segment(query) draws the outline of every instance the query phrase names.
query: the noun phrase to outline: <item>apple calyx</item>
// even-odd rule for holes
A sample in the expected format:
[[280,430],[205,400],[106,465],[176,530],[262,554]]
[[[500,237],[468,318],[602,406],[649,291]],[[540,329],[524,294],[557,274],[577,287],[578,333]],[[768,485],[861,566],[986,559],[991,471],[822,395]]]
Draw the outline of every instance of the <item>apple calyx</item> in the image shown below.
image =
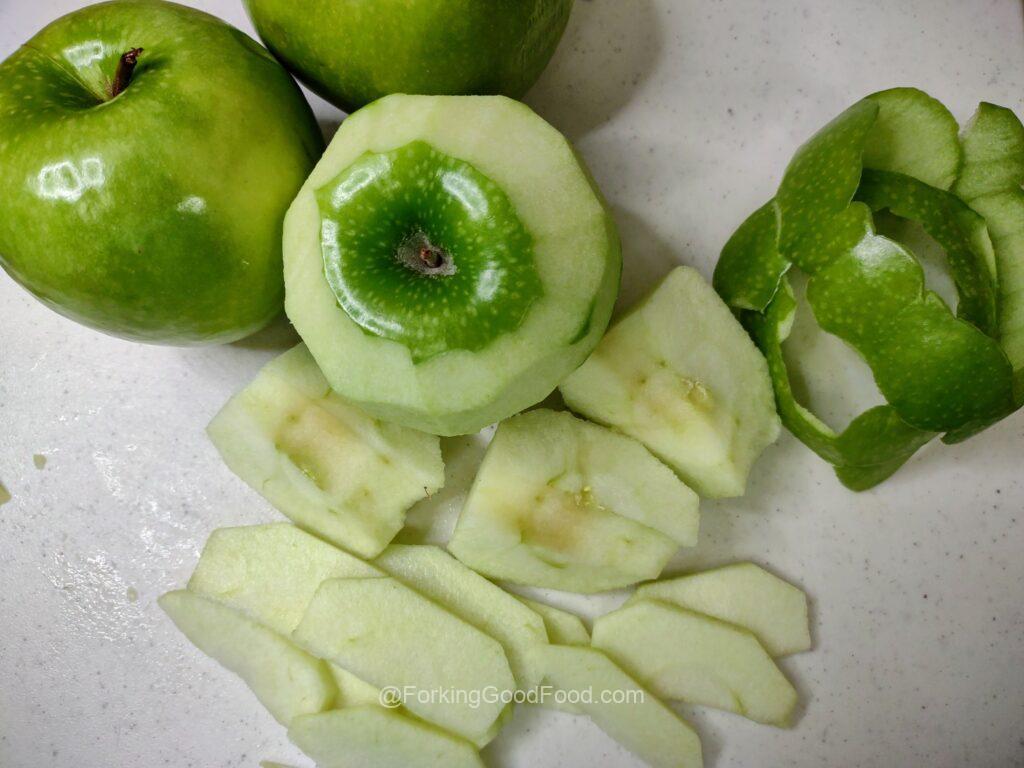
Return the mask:
[[143,51],[143,48],[132,48],[121,55],[117,67],[114,78],[109,87],[109,93],[110,99],[115,98],[126,89],[129,85],[139,57]]
[[419,274],[426,276],[445,276],[454,274],[456,270],[452,256],[443,248],[433,243],[423,231],[415,231],[406,238],[398,247],[396,253],[398,261],[408,268]]

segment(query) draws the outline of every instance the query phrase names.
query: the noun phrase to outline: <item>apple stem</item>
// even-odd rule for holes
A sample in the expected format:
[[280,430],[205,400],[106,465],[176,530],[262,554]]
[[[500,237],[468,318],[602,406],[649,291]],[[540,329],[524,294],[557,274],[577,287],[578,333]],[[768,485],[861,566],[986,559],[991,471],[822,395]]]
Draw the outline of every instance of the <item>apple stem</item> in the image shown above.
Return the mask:
[[110,96],[112,100],[127,88],[131,81],[132,76],[138,61],[139,55],[143,52],[143,48],[132,48],[121,55],[116,70],[114,79],[110,87]]

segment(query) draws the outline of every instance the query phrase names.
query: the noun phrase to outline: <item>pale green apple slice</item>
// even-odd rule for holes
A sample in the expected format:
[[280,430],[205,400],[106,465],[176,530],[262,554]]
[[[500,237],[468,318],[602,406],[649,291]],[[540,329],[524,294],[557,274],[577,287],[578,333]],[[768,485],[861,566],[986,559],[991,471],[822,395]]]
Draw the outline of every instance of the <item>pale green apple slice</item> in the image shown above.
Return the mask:
[[522,602],[542,617],[547,634],[550,643],[561,645],[576,645],[585,646],[590,644],[590,634],[581,618],[574,614],[544,603],[527,598],[521,597]]
[[623,435],[576,418],[568,413],[537,409],[503,421],[491,442],[449,543],[449,550],[466,564],[484,575],[517,583],[587,593],[613,589],[656,577],[679,546],[696,544],[699,517],[697,496],[639,443]]
[[[546,604],[525,598],[519,598],[528,606],[543,618],[549,642],[553,644],[569,646],[590,646],[590,634],[583,622],[578,616]],[[574,714],[581,714],[581,709],[577,705],[555,696],[541,686],[537,703],[544,707]],[[536,646],[531,650],[530,665],[542,671],[546,663],[543,646]]]
[[786,727],[798,700],[797,692],[751,632],[719,620],[662,602],[644,600],[621,608],[596,619],[591,641],[657,695],[734,712],[756,721]]
[[336,688],[325,663],[298,647],[288,639],[232,608],[186,590],[178,590],[163,595],[157,602],[176,625],[197,648],[243,679],[272,716],[286,726],[297,716],[321,712],[335,704]]
[[690,726],[599,650],[572,646],[549,645],[543,650],[546,666],[546,679],[558,689],[579,699],[578,707],[609,735],[654,768],[699,768],[703,765],[700,738]]
[[361,679],[347,670],[331,662],[326,662],[337,689],[337,697],[334,707],[338,708],[355,706],[376,705],[381,704],[381,693],[380,689]]
[[519,687],[527,691],[540,683],[541,673],[532,662],[530,652],[535,645],[548,643],[544,619],[515,597],[470,569],[447,552],[435,546],[391,545],[373,563],[411,588],[441,605],[455,615],[498,641],[504,649]]
[[377,707],[354,707],[345,709],[297,717],[289,728],[289,738],[304,752],[316,761],[318,768],[458,768],[485,768],[476,749],[468,742],[396,711]]
[[384,575],[379,569],[287,523],[269,524],[216,529],[209,537],[188,584],[191,591],[208,596],[242,611],[268,627],[288,636],[298,624],[321,582],[329,578],[371,577]]
[[765,447],[775,441],[780,430],[766,360],[713,288],[693,269],[680,266],[669,273],[657,288],[610,329],[589,359],[559,386],[567,404],[575,411],[636,438],[677,471],[681,477],[703,497],[725,497],[743,495],[750,468]]
[[746,628],[756,635],[766,650],[773,656],[781,656],[808,650],[811,645],[806,595],[803,591],[753,563],[738,563],[714,569],[641,585],[628,601],[627,605],[644,600],[660,600]]
[[379,421],[346,402],[332,391],[305,347],[301,344],[270,362],[246,388],[232,398],[208,426],[207,433],[230,469],[297,524],[343,548],[368,558],[378,554],[403,526],[405,510],[443,485],[444,474],[438,438],[418,431]]
[[331,661],[380,689],[388,688],[409,711],[427,721],[481,745],[494,735],[493,727],[505,708],[504,695],[517,689],[503,649],[497,641],[391,577],[330,579],[321,585],[292,636],[298,644],[315,655]]

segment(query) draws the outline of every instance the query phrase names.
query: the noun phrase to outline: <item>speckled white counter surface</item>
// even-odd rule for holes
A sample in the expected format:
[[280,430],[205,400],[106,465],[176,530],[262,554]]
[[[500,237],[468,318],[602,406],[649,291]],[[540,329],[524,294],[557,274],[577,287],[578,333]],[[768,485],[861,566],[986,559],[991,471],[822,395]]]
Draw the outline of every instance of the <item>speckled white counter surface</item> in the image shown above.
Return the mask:
[[[0,508],[0,767],[5,768],[122,768],[255,766],[264,759],[309,766],[240,682],[194,650],[155,607],[158,594],[184,582],[208,533],[217,526],[273,520],[276,513],[223,467],[202,429],[224,400],[292,337],[283,325],[232,347],[184,350],[138,346],[93,333],[53,315],[0,274],[0,478],[14,498]],[[680,556],[678,566],[714,564],[738,558],[757,559],[806,588],[812,597],[816,650],[783,661],[806,702],[794,730],[774,730],[724,713],[685,710],[701,731],[710,768],[806,767],[1001,768],[1024,765],[1024,417],[1018,415],[963,446],[927,449],[891,482],[858,496],[841,489],[828,468],[787,434],[764,455],[745,499],[705,505],[701,546]],[[578,0],[563,47],[527,101],[576,141],[615,210],[626,254],[624,299],[630,301],[674,261],[687,262],[709,275],[721,245],[742,218],[771,194],[795,146],[850,102],[878,88],[904,84],[924,87],[966,119],[981,98],[1021,109],[1024,92],[1024,14],[1019,0],[770,0]],[[583,718],[524,709],[485,755],[492,768],[625,767],[639,764]],[[78,5],[78,0],[0,0],[0,58],[46,22]],[[237,0],[193,0],[249,31]],[[593,614],[615,602],[610,598],[570,603]],[[318,100],[315,105],[329,131],[341,116]]]

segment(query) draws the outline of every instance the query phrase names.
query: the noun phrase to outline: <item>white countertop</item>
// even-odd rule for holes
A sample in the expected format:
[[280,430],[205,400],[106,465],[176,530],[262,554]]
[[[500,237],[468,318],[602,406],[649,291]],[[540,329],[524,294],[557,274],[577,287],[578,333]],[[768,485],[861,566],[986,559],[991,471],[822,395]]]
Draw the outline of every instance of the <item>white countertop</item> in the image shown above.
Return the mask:
[[[277,514],[224,468],[202,431],[209,418],[268,358],[294,340],[281,325],[246,342],[209,350],[146,347],[108,338],[59,318],[0,274],[0,478],[14,498],[0,508],[0,764],[5,768],[120,768],[256,766],[264,759],[309,766],[241,682],[191,647],[154,604],[160,593],[184,583],[208,533],[218,526],[276,520]],[[701,545],[678,558],[680,568],[753,558],[803,586],[812,597],[815,651],[783,660],[805,703],[794,730],[774,730],[725,713],[684,708],[703,736],[708,768],[897,766],[999,768],[1024,765],[1024,488],[1021,483],[1024,420],[1019,414],[963,446],[928,448],[891,481],[859,496],[843,490],[825,465],[787,433],[760,461],[745,499],[705,504]],[[853,101],[879,88],[911,84],[927,89],[965,120],[982,99],[1021,109],[1024,90],[1024,14],[1018,0],[765,0],[579,0],[560,51],[526,101],[576,142],[613,207],[625,244],[624,300],[630,301],[677,260],[710,274],[721,245],[746,214],[772,194],[788,158],[802,140]],[[622,767],[640,764],[585,719],[524,708],[484,756],[492,768]],[[0,0],[0,58],[48,21],[80,4],[77,0]],[[250,31],[238,0],[192,0]],[[613,604],[609,598],[564,602],[593,614]],[[336,125],[340,113],[315,100],[326,126]]]

